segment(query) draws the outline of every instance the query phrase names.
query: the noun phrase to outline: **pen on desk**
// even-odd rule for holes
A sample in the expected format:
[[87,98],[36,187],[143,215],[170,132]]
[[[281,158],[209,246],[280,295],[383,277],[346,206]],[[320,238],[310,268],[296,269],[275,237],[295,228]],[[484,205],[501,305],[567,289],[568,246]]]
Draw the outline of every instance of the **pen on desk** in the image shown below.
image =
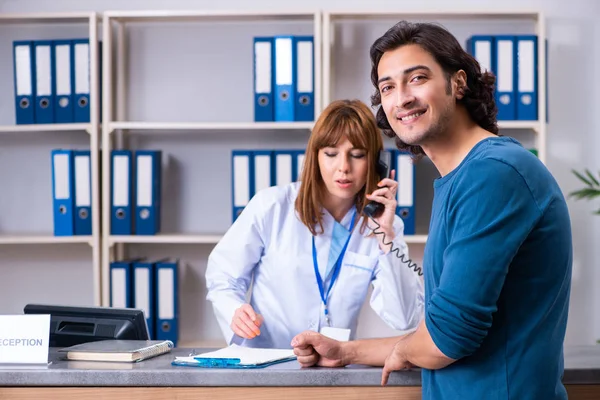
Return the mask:
[[238,358],[194,358],[201,366],[214,367],[225,367],[239,364],[242,361]]

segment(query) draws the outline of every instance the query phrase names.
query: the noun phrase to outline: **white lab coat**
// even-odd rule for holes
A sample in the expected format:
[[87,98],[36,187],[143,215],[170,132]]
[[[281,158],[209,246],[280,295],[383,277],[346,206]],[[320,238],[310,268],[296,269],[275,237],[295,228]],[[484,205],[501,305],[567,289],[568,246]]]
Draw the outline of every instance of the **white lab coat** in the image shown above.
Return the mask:
[[[227,342],[231,343],[234,337],[230,326],[235,310],[246,302],[246,294],[252,283],[250,305],[264,317],[260,335],[250,340],[243,340],[240,344],[251,347],[274,348],[290,348],[292,337],[305,330],[319,331],[326,325],[323,306],[313,266],[312,251],[312,235],[306,226],[298,219],[294,206],[300,183],[293,183],[289,185],[264,189],[255,195],[209,256],[206,275],[207,299],[212,302],[218,322]],[[377,237],[372,236],[368,227],[360,234],[361,219],[357,215],[356,224],[344,256],[341,270],[328,298],[328,307],[331,326],[351,329],[351,338],[354,338],[359,314],[370,284],[374,287],[369,305],[392,329],[407,330],[415,328],[422,318],[424,302],[422,279],[393,253],[385,254],[380,250]],[[334,220],[328,212],[324,211],[324,233],[316,236],[315,241],[320,272],[324,277],[328,259]],[[396,216],[394,245],[407,255],[407,246],[403,239],[403,221]],[[344,227],[349,228],[354,207],[341,222]]]

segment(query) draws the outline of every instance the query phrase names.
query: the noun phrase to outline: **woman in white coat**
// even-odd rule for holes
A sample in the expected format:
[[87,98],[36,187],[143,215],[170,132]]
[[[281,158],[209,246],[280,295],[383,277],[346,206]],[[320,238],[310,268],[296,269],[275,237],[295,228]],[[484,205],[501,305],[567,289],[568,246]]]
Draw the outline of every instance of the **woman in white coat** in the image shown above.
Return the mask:
[[[359,100],[333,102],[321,114],[312,131],[305,154],[305,163],[300,181],[289,185],[264,189],[254,196],[209,256],[206,277],[208,298],[212,303],[218,322],[228,344],[235,343],[251,347],[270,348],[290,348],[292,337],[305,330],[314,330],[342,340],[354,337],[361,307],[367,296],[369,285],[374,285],[369,305],[389,326],[397,330],[410,330],[417,326],[423,315],[423,284],[419,275],[397,256],[404,254],[408,260],[407,246],[403,239],[403,222],[395,213],[397,182],[389,178],[380,181],[376,169],[376,160],[383,147],[382,139],[371,110]],[[386,206],[374,223],[363,214],[364,205],[372,199]],[[386,235],[374,234],[373,229]],[[400,250],[390,252],[391,246]]]

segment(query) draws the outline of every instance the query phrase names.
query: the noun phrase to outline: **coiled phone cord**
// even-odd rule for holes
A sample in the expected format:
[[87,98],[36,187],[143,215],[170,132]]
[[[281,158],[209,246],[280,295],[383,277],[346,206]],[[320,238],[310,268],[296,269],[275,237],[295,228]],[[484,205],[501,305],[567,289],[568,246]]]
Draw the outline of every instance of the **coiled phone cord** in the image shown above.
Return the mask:
[[384,245],[389,245],[391,248],[390,252],[395,252],[397,258],[399,258],[403,263],[408,265],[409,268],[414,270],[419,276],[423,275],[422,269],[415,263],[411,259],[405,260],[406,255],[404,253],[400,254],[400,248],[394,248],[392,240],[388,243],[385,242],[385,233],[381,231],[377,231],[381,226],[374,218],[370,217],[371,220],[377,225],[373,232],[374,234],[378,234],[382,235],[382,241]]

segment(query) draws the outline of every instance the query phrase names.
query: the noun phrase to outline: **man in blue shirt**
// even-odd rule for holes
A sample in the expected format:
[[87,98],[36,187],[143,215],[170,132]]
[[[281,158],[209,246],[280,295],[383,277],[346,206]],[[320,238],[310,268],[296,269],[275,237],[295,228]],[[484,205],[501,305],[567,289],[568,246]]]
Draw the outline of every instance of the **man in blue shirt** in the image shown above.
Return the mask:
[[[378,106],[377,120],[385,135],[396,138],[397,146],[414,154],[416,159],[426,154],[442,176],[434,181],[434,196],[429,233],[424,255],[425,315],[417,330],[405,336],[340,343],[311,331],[302,333],[291,341],[301,365],[341,366],[354,363],[384,366],[382,384],[386,384],[390,371],[422,366],[423,399],[567,399],[566,391],[561,381],[563,372],[563,343],[567,322],[572,266],[572,241],[569,215],[565,200],[554,178],[539,160],[512,138],[498,136],[494,95],[494,76],[481,70],[476,60],[464,51],[454,36],[437,25],[400,22],[375,42],[371,48],[372,80],[376,90],[372,98],[373,105]],[[400,261],[398,268],[406,268]]]

